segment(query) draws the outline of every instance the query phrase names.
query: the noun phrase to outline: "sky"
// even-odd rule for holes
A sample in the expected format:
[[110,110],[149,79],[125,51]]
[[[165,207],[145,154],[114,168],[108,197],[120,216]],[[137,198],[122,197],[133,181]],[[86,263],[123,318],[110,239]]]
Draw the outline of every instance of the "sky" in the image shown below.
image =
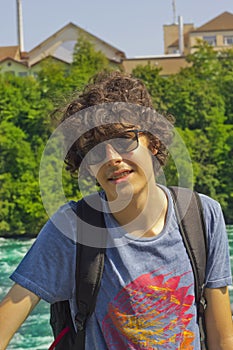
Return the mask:
[[[29,51],[67,24],[71,22],[91,33],[125,53],[127,58],[143,56],[163,55],[163,24],[173,24],[174,17],[183,16],[183,23],[193,23],[195,27],[199,27],[220,14],[226,11],[233,13],[233,0],[114,0],[22,0],[24,44],[25,51]],[[16,6],[17,0],[0,0],[0,46],[12,46],[17,45],[17,33]],[[175,2],[175,13],[174,10],[173,1]]]

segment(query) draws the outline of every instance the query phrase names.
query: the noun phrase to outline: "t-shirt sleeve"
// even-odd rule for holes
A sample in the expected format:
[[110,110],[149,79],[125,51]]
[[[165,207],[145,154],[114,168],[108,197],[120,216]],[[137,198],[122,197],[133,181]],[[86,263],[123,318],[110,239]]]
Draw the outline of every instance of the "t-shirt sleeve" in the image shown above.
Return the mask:
[[10,277],[13,281],[36,294],[41,298],[50,303],[62,300],[70,299],[74,288],[73,284],[75,280],[76,245],[74,241],[71,237],[74,236],[74,217],[71,208],[66,204],[47,222],[39,234],[32,246],[16,269]]
[[207,288],[218,288],[226,286],[232,284],[231,269],[228,239],[225,222],[220,204],[214,200],[204,195],[201,195],[202,202],[204,215],[206,223],[207,234],[208,240],[207,239],[208,249],[208,258],[206,272],[206,281],[205,283]]

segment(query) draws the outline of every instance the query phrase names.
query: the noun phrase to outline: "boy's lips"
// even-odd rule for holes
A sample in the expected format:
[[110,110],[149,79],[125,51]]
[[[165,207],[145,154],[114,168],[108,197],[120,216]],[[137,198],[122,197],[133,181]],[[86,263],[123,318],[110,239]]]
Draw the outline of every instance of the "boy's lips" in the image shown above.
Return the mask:
[[129,175],[133,172],[133,170],[125,169],[122,170],[113,172],[108,178],[109,181],[115,181],[119,179],[123,178]]

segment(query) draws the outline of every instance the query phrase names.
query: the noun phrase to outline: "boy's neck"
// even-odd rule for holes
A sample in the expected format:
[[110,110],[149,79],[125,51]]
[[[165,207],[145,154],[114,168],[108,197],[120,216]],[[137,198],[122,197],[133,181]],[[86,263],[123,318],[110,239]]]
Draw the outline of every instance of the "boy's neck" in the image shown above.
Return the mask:
[[[142,237],[150,237],[159,234],[162,230],[165,224],[167,209],[168,204],[167,197],[163,190],[154,183],[153,187],[133,196],[129,203],[125,207],[123,210],[117,211],[113,209],[117,207],[117,203],[114,203],[114,208],[109,201],[110,210],[112,211],[112,214],[119,224],[124,227],[127,232],[135,236]],[[119,205],[120,203],[122,207],[123,201],[119,200]]]

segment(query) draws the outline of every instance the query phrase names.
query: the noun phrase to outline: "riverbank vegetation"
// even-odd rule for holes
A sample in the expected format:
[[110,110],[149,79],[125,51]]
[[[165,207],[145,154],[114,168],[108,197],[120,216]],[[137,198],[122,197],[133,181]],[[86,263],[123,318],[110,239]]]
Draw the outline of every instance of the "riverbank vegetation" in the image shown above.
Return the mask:
[[[47,59],[37,77],[17,77],[0,74],[0,231],[0,235],[23,234],[29,233],[36,234],[48,218],[40,196],[39,176],[40,161],[46,143],[56,126],[56,119],[52,112],[59,106],[66,103],[70,96],[75,92],[81,91],[83,87],[89,80],[91,76],[101,70],[117,69],[100,52],[96,52],[91,44],[83,38],[76,46],[73,62],[68,69],[54,61]],[[215,52],[212,47],[200,42],[195,53],[186,57],[191,66],[182,70],[177,74],[166,77],[161,76],[158,68],[149,64],[143,67],[139,66],[133,71],[133,75],[143,80],[147,86],[152,96],[155,109],[162,113],[170,113],[175,116],[177,130],[183,139],[191,157],[193,169],[193,179],[187,178],[187,186],[193,183],[196,190],[211,196],[221,203],[227,223],[233,223],[233,183],[232,179],[233,159],[233,50],[227,50],[220,53]],[[67,198],[81,197],[75,180],[70,181],[69,174],[64,173],[64,187]],[[166,179],[168,185],[178,181],[177,169],[172,159],[166,169]],[[56,190],[54,190],[50,201],[56,201]],[[183,170],[185,175],[185,168],[191,164],[183,164]],[[50,183],[49,174],[47,184],[49,190]]]

